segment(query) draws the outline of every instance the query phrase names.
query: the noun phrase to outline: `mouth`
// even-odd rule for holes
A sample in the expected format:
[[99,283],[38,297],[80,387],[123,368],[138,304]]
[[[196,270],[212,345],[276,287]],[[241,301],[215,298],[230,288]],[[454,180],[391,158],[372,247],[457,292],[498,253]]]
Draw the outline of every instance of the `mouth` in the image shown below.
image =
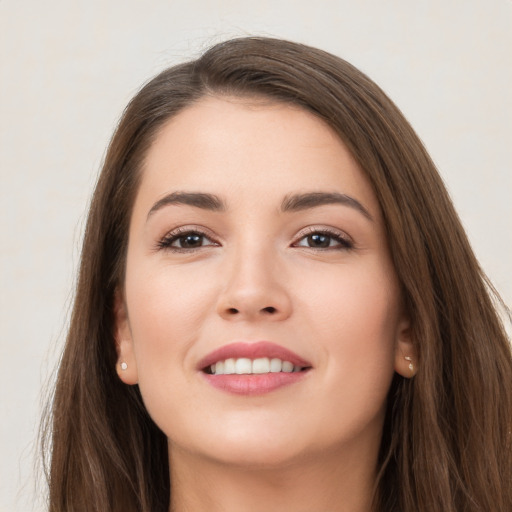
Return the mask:
[[296,382],[301,381],[312,368],[311,364],[290,350],[276,344],[264,341],[253,343],[245,343],[239,342],[227,345],[216,350],[208,355],[200,361],[198,368],[208,383],[216,388],[229,393],[241,395],[261,395]]
[[229,358],[225,360],[218,361],[202,369],[203,372],[212,375],[230,375],[234,374],[241,375],[257,375],[273,373],[287,373],[307,371],[311,367],[293,364],[291,361],[283,360],[279,358],[272,358],[264,357],[255,359],[245,358]]

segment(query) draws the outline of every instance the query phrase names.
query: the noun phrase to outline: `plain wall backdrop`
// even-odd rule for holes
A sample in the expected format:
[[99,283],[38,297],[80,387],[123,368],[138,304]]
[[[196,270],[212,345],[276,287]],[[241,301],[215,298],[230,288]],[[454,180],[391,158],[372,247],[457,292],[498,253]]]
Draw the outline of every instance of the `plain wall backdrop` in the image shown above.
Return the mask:
[[36,439],[43,390],[61,350],[67,322],[87,205],[107,143],[124,106],[144,81],[166,67],[195,56],[211,44],[235,35],[267,35],[295,40],[325,49],[352,62],[377,82],[400,107],[426,145],[445,180],[481,264],[510,307],[512,300],[512,4],[511,0],[267,0],[92,0],[71,2],[63,0],[0,0],[0,170],[1,174],[0,431],[0,512],[43,511],[44,502],[35,484]]

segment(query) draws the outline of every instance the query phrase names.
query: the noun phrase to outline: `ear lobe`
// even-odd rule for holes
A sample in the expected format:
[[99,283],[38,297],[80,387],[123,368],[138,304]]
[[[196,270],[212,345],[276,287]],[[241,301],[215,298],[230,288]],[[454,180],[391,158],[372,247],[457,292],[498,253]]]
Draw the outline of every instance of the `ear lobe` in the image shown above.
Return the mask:
[[138,375],[131,331],[126,306],[121,293],[118,289],[115,294],[114,303],[114,320],[115,330],[114,334],[117,356],[116,370],[119,377],[125,384],[133,385],[138,383]]
[[410,323],[409,319],[404,319],[399,323],[397,337],[395,344],[395,371],[402,376],[406,378],[411,378],[415,376],[418,366],[417,351],[413,342]]

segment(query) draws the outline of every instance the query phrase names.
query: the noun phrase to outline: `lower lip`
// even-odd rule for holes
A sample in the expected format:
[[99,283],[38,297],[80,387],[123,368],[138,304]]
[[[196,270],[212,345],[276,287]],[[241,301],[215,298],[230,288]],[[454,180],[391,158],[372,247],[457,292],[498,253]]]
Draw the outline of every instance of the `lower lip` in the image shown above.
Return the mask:
[[301,381],[310,370],[298,372],[281,372],[262,374],[241,374],[215,375],[203,373],[204,377],[210,385],[222,391],[233,394],[251,396],[258,395],[262,395]]

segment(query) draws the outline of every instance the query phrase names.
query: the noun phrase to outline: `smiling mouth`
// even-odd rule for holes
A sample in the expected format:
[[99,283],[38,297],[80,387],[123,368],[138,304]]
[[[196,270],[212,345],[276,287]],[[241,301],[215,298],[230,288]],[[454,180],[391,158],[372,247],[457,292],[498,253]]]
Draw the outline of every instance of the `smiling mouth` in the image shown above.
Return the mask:
[[294,373],[306,371],[312,367],[298,365],[286,360],[275,358],[262,357],[257,359],[243,358],[230,358],[218,361],[205,367],[202,371],[210,375],[258,375],[276,373]]
[[303,381],[307,378],[313,368],[312,364],[286,347],[267,341],[258,341],[256,342],[235,342],[220,347],[207,355],[198,362],[197,369],[208,384],[221,391],[232,395],[247,396],[261,396]]

